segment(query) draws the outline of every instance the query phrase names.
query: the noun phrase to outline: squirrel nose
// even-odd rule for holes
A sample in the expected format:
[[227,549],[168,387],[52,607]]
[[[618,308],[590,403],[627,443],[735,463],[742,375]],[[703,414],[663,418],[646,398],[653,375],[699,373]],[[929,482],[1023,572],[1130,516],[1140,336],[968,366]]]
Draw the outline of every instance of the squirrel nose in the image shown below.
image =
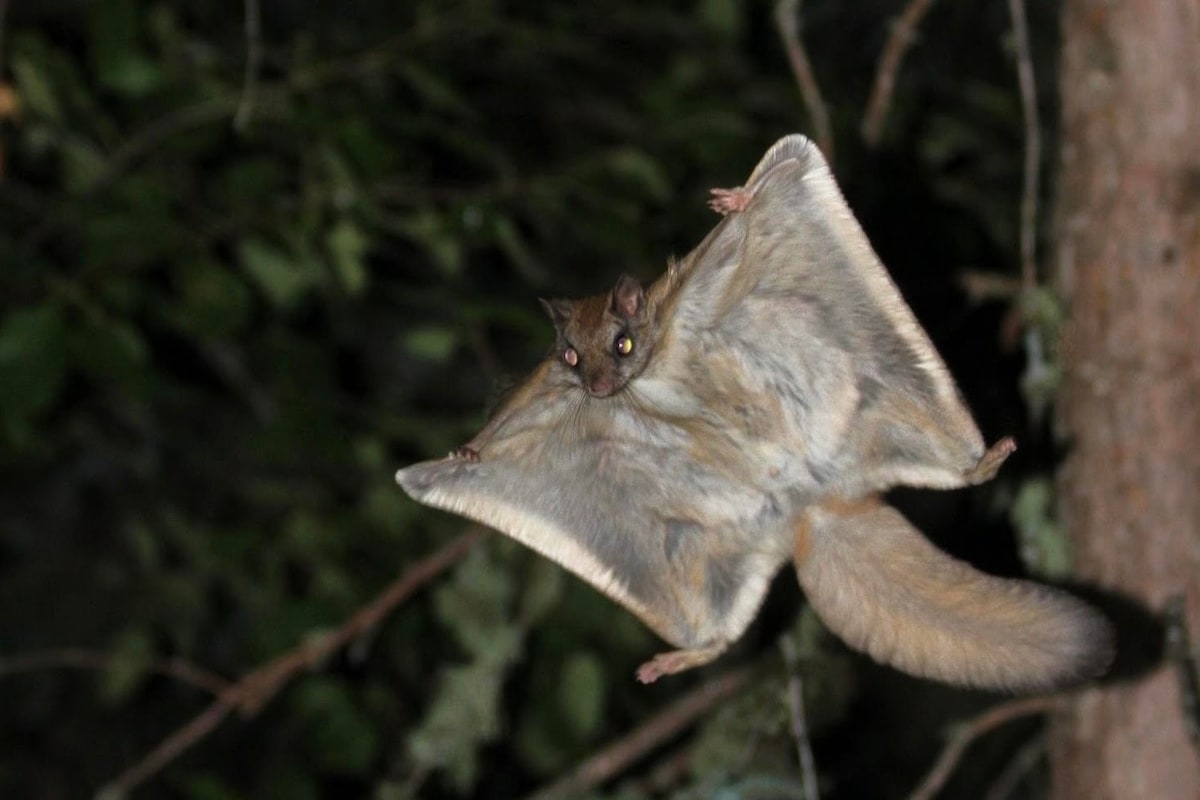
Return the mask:
[[606,397],[613,393],[614,389],[614,382],[609,376],[599,376],[589,381],[588,388],[591,394],[598,397]]

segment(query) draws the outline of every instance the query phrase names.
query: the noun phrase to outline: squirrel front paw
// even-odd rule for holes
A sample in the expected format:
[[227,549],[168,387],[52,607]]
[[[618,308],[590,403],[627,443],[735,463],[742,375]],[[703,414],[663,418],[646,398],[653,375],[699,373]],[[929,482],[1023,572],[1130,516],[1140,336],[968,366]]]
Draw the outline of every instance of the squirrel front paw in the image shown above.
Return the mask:
[[753,196],[750,192],[741,187],[730,189],[715,188],[710,190],[711,198],[708,203],[710,209],[724,216],[730,213],[744,211],[748,206]]
[[463,445],[448,453],[448,457],[452,459],[465,461],[469,463],[478,463],[481,459],[478,451],[468,446]]

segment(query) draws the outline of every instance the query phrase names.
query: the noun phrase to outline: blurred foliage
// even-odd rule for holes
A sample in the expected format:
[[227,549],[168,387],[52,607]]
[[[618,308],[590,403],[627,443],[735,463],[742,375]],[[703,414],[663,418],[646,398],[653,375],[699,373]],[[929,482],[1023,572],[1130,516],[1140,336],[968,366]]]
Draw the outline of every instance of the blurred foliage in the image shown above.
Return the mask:
[[[736,185],[775,138],[808,125],[764,2],[705,0],[597,4],[479,0],[261,4],[261,58],[248,81],[243,4],[55,0],[10,4],[0,40],[0,551],[0,657],[76,646],[109,658],[95,673],[50,669],[0,676],[0,797],[87,797],[203,708],[207,695],[150,668],[175,657],[232,678],[338,624],[403,571],[464,527],[462,521],[414,506],[391,483],[395,466],[450,450],[476,430],[494,387],[533,365],[552,339],[534,297],[598,292],[623,270],[651,279],[713,224],[704,204],[708,187]],[[143,795],[209,800],[255,797],[515,797],[532,790],[632,728],[705,673],[638,687],[632,668],[662,645],[624,611],[520,547],[492,536],[434,588],[412,598],[370,636],[296,681],[254,718],[235,719],[155,778]],[[968,306],[954,279],[964,268],[1013,273],[1022,131],[1002,3],[937,5],[902,70],[882,150],[867,153],[855,136],[877,57],[900,2],[804,4],[803,31],[838,133],[838,175],[864,226],[949,361],[988,434],[1016,433],[1036,461],[1054,454],[1018,394],[1021,354],[998,339],[999,305]],[[881,671],[810,629],[800,645],[819,766],[828,797],[900,796],[940,746],[941,726],[982,699]],[[611,788],[610,797],[799,797],[781,669]],[[906,503],[936,540],[990,569],[1014,569],[1015,545],[975,492]],[[797,605],[784,594],[730,661],[774,656],[771,631],[791,627]],[[951,790],[975,797],[1019,742],[1008,738],[963,767]],[[1055,4],[1031,7],[1042,87],[1053,87]],[[1043,525],[1045,502],[1029,497],[1018,525]]]
[[1022,561],[1032,573],[1047,579],[1064,580],[1071,576],[1073,555],[1071,542],[1063,525],[1054,513],[1056,499],[1052,480],[1047,476],[1038,477],[1032,476],[1021,484],[1011,504],[1010,518],[1017,533]]

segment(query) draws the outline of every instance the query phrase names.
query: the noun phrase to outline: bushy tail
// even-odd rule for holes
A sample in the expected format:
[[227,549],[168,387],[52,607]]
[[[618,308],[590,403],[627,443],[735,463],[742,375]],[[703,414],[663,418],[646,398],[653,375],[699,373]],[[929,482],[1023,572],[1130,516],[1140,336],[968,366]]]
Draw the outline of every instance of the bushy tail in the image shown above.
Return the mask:
[[961,685],[1008,690],[1046,690],[1095,676],[1106,668],[1112,656],[1112,629],[1102,615],[1064,592],[1029,582],[988,576],[934,548],[899,512],[874,498],[852,504],[826,504],[810,509],[796,532],[796,564],[800,583],[810,603],[827,626],[852,646],[909,673]]

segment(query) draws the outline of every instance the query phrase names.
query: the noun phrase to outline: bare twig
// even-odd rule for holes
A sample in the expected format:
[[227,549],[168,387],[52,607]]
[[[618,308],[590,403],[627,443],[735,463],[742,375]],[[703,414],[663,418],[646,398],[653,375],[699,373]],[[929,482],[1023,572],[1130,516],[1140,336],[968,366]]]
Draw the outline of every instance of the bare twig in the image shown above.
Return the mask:
[[670,790],[680,787],[692,771],[695,753],[694,742],[688,742],[657,761],[644,780],[636,781],[634,785],[646,796],[666,796]]
[[873,148],[878,145],[882,135],[883,124],[889,112],[897,75],[904,56],[911,47],[916,38],[916,29],[932,5],[933,0],[912,0],[893,23],[882,53],[868,101],[862,125],[862,135],[866,143]]
[[244,0],[244,23],[246,42],[246,58],[241,95],[233,121],[233,128],[239,132],[244,131],[250,120],[254,105],[262,56],[261,23],[261,10],[259,0]]
[[775,9],[775,18],[792,70],[813,125],[816,142],[828,162],[833,165],[834,159],[832,130],[828,111],[799,34],[799,17],[801,0],[778,0]]
[[395,607],[465,555],[482,534],[482,529],[475,528],[410,568],[374,599],[355,613],[337,629],[315,640],[307,641],[241,678],[236,684],[226,689],[201,713],[162,741],[139,761],[116,778],[97,794],[105,796],[123,796],[150,778],[217,728],[228,714],[235,709],[248,716],[254,714],[302,670],[318,665],[336,650],[354,641],[374,627]]
[[909,795],[909,800],[931,800],[943,787],[971,743],[981,736],[1010,721],[1021,717],[1045,713],[1058,707],[1066,701],[1063,695],[1047,695],[1014,700],[993,707],[962,725],[949,740],[935,763],[917,789]]
[[796,744],[799,766],[800,766],[805,800],[819,800],[819,783],[807,725],[803,695],[803,686],[795,643],[791,638],[785,636],[780,640],[789,672],[788,691],[790,717],[793,738]]
[[1022,282],[1026,290],[1033,290],[1037,280],[1036,245],[1036,222],[1038,205],[1041,152],[1040,125],[1037,106],[1037,93],[1033,67],[1024,0],[1007,0],[1012,20],[1024,125],[1025,148],[1023,170],[1023,189],[1020,212],[1020,249]]
[[177,135],[219,120],[236,108],[236,98],[226,96],[204,101],[177,109],[164,115],[136,133],[111,152],[105,165],[103,175],[92,188],[97,191],[160,145]]
[[756,671],[753,667],[744,667],[721,675],[693,690],[637,728],[587,759],[563,778],[531,795],[525,800],[549,800],[553,798],[578,797],[619,774],[631,764],[684,729],[719,703],[742,689]]
[[1043,732],[1026,742],[1004,768],[989,788],[983,800],[1007,800],[1020,782],[1046,754],[1047,737]]
[[[26,653],[7,658],[0,658],[0,676],[62,668],[102,671],[107,670],[127,658],[121,654],[77,648],[63,648],[52,650]],[[232,685],[229,681],[210,671],[179,658],[151,659],[144,666],[145,672],[167,676],[219,697]]]
[[192,720],[171,734],[137,763],[96,793],[98,798],[123,797],[161,770],[187,750],[214,730],[235,707],[233,703],[218,699]]

